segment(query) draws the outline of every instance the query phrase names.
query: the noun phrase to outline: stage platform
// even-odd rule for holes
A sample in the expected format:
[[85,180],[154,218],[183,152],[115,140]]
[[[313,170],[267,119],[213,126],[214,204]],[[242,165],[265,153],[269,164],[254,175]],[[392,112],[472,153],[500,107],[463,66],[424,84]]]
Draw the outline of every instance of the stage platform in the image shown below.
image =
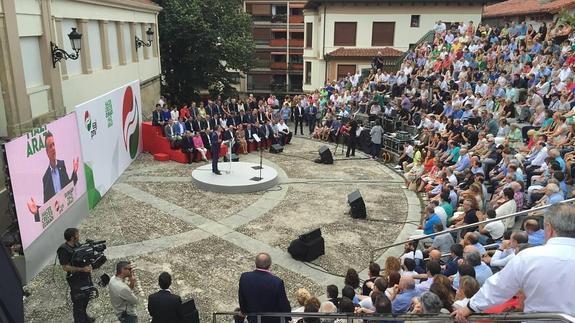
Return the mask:
[[257,181],[252,178],[258,178],[260,173],[260,169],[253,169],[254,166],[260,166],[258,164],[243,162],[231,162],[231,171],[229,162],[219,162],[218,167],[222,175],[213,174],[211,170],[211,163],[197,168],[192,173],[192,180],[195,186],[201,189],[209,191],[227,193],[245,193],[266,190],[277,185],[278,179],[278,174],[276,170],[268,166],[264,165],[261,173],[262,179]]

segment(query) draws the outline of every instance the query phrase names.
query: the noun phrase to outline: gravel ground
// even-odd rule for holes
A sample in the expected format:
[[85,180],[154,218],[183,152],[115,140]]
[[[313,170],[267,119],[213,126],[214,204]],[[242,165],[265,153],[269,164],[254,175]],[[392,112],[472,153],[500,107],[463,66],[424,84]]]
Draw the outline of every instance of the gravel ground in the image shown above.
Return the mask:
[[264,193],[260,192],[241,194],[229,194],[224,196],[220,193],[204,191],[197,188],[191,183],[162,183],[144,182],[138,183],[132,182],[131,185],[168,201],[186,209],[196,214],[215,220],[220,220],[236,213],[244,209],[259,199]]
[[[288,176],[287,183],[292,179],[327,180],[343,180],[341,183],[317,183],[284,184],[288,189],[285,199],[269,212],[238,229],[242,233],[285,251],[290,242],[299,235],[320,226],[325,240],[326,254],[313,262],[331,273],[343,275],[349,267],[361,270],[367,267],[370,259],[369,250],[393,241],[403,225],[384,220],[404,221],[407,214],[407,202],[402,191],[380,164],[368,160],[336,161],[334,165],[315,164],[311,161],[318,157],[318,149],[323,143],[295,137],[292,144],[285,147],[284,153],[276,155],[265,152],[264,157],[280,166]],[[173,276],[172,290],[184,298],[194,297],[203,322],[209,320],[213,311],[232,311],[237,305],[237,286],[240,273],[253,269],[253,255],[241,248],[216,237],[211,237],[201,241],[129,258],[135,265],[139,281],[137,292],[142,301],[137,311],[141,322],[149,321],[146,306],[147,295],[157,291],[157,277],[161,271],[169,271]],[[82,239],[105,239],[110,247],[168,236],[192,230],[193,226],[125,195],[112,188],[80,226]],[[148,182],[128,181],[131,185],[206,218],[220,220],[241,211],[262,197],[263,192],[257,193],[225,195],[197,190],[190,182],[163,181],[159,178],[153,178]],[[28,284],[27,288],[32,294],[25,301],[26,322],[72,322],[72,315],[67,286],[60,267],[48,266]],[[154,161],[150,154],[141,154],[117,182],[124,182],[132,176],[190,177],[192,169],[205,163],[184,164]],[[292,306],[296,306],[294,292],[304,286],[317,296],[323,294],[325,288],[299,274],[275,265],[271,270],[284,280]],[[100,297],[90,303],[88,311],[101,322],[115,322],[106,288],[100,288]],[[356,189],[360,190],[365,201],[369,220],[354,220],[348,215],[347,195]],[[92,275],[96,279],[103,273],[113,274],[116,261],[109,261]],[[352,183],[358,180],[369,180],[377,183]],[[335,159],[343,158],[339,151]],[[364,157],[358,151],[357,158]]]
[[[255,256],[242,249],[216,237],[212,237],[205,240],[147,255],[129,258],[136,270],[136,274],[139,282],[136,289],[136,293],[140,300],[137,310],[140,322],[148,322],[150,318],[147,312],[147,295],[158,291],[157,278],[160,272],[167,271],[172,273],[173,283],[170,289],[185,300],[193,297],[200,313],[200,320],[207,323],[211,318],[211,313],[218,311],[233,311],[237,306],[237,291],[239,278],[242,272],[254,270],[253,260]],[[54,272],[55,283],[51,266],[40,273],[28,287],[34,293],[25,301],[26,313],[26,322],[71,322],[71,305],[68,300],[67,285],[58,266]],[[323,288],[306,278],[274,264],[270,270],[285,281],[286,291],[293,307],[296,307],[295,290],[304,287],[315,295],[323,294]],[[114,318],[106,288],[99,288],[100,297],[90,302],[88,309],[89,315],[99,318],[96,322],[112,322]],[[109,261],[92,276],[97,277],[105,272],[111,276],[116,262]]]
[[108,246],[115,246],[159,238],[189,231],[196,228],[190,224],[169,215],[159,210],[149,207],[134,199],[112,189],[111,189],[91,212],[89,216],[85,219],[79,227],[82,239],[89,238],[95,240],[106,240]]
[[[407,203],[401,190],[392,187],[386,188],[377,185],[321,184],[321,191],[316,185],[296,184],[291,184],[286,197],[280,204],[265,215],[239,228],[238,231],[286,251],[290,242],[298,236],[320,226],[325,242],[326,255],[319,258],[314,262],[332,273],[344,274],[350,266],[359,271],[368,266],[370,259],[369,250],[394,241],[397,234],[401,229],[401,224],[378,222],[387,219],[397,221],[404,221],[406,216]],[[353,191],[359,188],[366,205],[368,220],[353,219],[348,215],[347,194]]]

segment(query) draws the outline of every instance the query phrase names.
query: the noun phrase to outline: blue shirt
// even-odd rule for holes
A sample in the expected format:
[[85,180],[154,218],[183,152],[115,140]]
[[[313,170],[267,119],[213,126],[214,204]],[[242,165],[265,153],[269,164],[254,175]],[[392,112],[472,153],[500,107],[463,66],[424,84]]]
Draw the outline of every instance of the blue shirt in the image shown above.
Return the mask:
[[419,296],[420,293],[416,290],[414,289],[410,289],[412,290],[405,290],[398,294],[394,300],[392,302],[392,313],[395,314],[406,313],[409,309],[411,305],[412,298],[415,297]]
[[466,169],[470,166],[470,159],[468,154],[463,155],[465,156],[461,156],[460,160],[456,163],[456,166],[455,171],[460,172],[461,172]]
[[53,183],[54,192],[57,193],[61,190],[60,174],[59,171],[58,167],[52,168],[50,165],[50,170]]
[[539,246],[544,244],[545,242],[545,233],[543,229],[539,229],[539,230],[534,232],[530,234],[528,234],[528,243],[534,246]]
[[461,118],[463,114],[463,110],[459,109],[460,110],[455,110],[452,114],[452,118],[455,119],[461,119]]
[[428,218],[423,227],[423,231],[425,235],[431,234],[434,232],[433,227],[435,224],[440,223],[441,223],[441,220],[438,215],[434,213]]
[[550,196],[549,197],[549,204],[555,204],[564,200],[564,197],[562,191],[555,193]]
[[559,156],[555,158],[555,161],[557,161],[561,167],[562,172],[565,172],[566,168],[566,164],[564,159]]
[[449,195],[450,199],[450,203],[454,211],[455,209],[456,211],[458,204],[458,197],[457,193],[453,190],[451,190]]
[[[475,273],[475,277],[478,282],[481,286],[487,279],[493,275],[493,273],[490,267],[484,263],[483,262],[479,265],[474,267]],[[460,288],[459,287],[460,276],[458,272],[454,277],[453,283],[453,287],[456,289]]]

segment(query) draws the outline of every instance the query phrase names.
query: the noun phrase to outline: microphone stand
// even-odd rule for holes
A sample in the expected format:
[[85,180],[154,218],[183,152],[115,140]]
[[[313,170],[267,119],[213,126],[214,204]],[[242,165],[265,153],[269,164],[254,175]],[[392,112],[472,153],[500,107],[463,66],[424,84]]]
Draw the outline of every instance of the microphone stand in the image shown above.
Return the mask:
[[258,181],[262,180],[263,159],[263,150],[261,147],[261,140],[262,142],[261,138],[259,142],[258,140],[258,145],[260,152],[260,162],[259,166],[253,166],[252,168],[256,170],[257,169],[259,169],[259,177],[253,177],[249,180]]

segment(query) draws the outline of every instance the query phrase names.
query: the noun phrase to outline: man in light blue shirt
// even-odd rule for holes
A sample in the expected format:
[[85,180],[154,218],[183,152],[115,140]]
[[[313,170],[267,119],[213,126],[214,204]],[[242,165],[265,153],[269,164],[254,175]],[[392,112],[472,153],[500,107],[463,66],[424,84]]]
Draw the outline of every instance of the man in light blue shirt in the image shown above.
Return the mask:
[[540,226],[537,220],[535,219],[529,219],[524,222],[524,227],[528,235],[528,243],[534,246],[539,246],[545,244],[545,232]]
[[[490,267],[481,261],[481,257],[478,251],[476,250],[470,252],[464,253],[464,258],[466,263],[473,266],[475,271],[475,277],[478,282],[481,286],[487,279],[493,275],[493,273]],[[460,277],[458,272],[454,277],[453,283],[453,287],[458,290]]]
[[411,275],[403,275],[400,279],[399,285],[391,292],[390,299],[392,302],[392,314],[398,314],[407,313],[411,305],[412,298],[421,295],[415,288],[415,281]]

